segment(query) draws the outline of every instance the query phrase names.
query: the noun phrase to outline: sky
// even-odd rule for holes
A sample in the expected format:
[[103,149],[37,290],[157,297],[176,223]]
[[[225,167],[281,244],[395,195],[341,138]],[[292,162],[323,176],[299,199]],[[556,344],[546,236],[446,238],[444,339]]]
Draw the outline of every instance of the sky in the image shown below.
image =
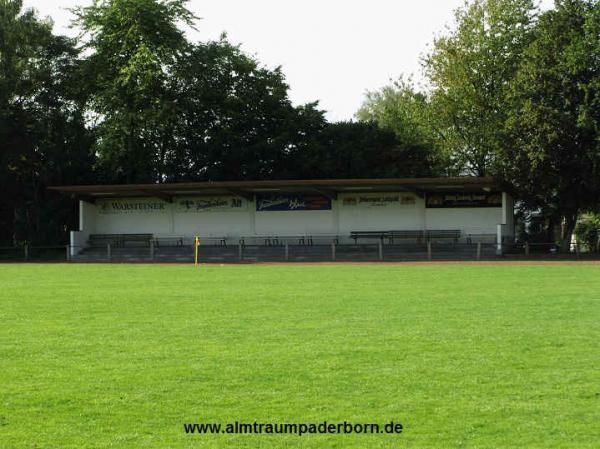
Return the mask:
[[[232,43],[240,44],[243,50],[271,68],[281,66],[290,87],[290,98],[296,104],[318,101],[330,121],[351,120],[361,104],[366,91],[379,89],[400,76],[412,75],[416,82],[421,81],[420,58],[429,51],[433,38],[444,31],[445,26],[452,24],[454,10],[463,4],[462,0],[214,0],[190,0],[187,7],[202,19],[197,24],[197,31],[189,31],[188,38],[193,41],[204,41],[218,38],[225,31]],[[68,8],[90,5],[91,0],[25,0],[25,6],[36,8],[41,16],[49,16],[54,20],[56,33],[75,35],[77,30],[68,29],[72,16]]]

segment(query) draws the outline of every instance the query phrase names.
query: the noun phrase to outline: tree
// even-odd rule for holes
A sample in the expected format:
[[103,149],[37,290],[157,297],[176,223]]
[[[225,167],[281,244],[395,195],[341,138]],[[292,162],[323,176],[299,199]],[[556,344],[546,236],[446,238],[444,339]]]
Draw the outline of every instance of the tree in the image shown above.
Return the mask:
[[428,99],[426,94],[416,90],[412,83],[401,78],[378,91],[368,91],[361,107],[355,114],[359,121],[366,122],[375,122],[382,128],[392,131],[404,142],[415,144],[428,144],[433,146],[437,136],[430,120]]
[[78,55],[72,40],[52,34],[52,23],[38,18],[32,9],[23,9],[21,0],[1,0],[0,5],[0,187],[3,193],[0,199],[0,243],[11,244],[21,241],[56,242],[66,237],[66,225],[73,226],[76,216],[71,200],[53,195],[44,188],[50,184],[84,182],[89,179],[93,157],[84,123],[81,94],[77,89]]
[[425,177],[433,175],[435,170],[429,146],[414,142],[402,142],[393,131],[382,129],[374,122],[339,122],[326,125],[307,150],[294,160],[291,165],[298,167],[300,178],[343,178],[347,179],[361,178]]
[[493,174],[499,151],[503,143],[503,133],[506,116],[504,101],[508,84],[519,68],[523,51],[529,44],[536,11],[532,0],[476,0],[456,12],[456,29],[435,40],[433,51],[424,60],[425,71],[432,88],[431,102],[432,114],[436,121],[435,127],[443,136],[439,143],[454,171],[482,176]]
[[406,81],[402,78],[378,91],[368,92],[364,101],[356,116],[361,122],[367,123],[372,122],[377,124],[381,129],[393,132],[396,136],[398,144],[406,148],[418,148],[423,162],[427,161],[427,170],[422,165],[419,169],[407,171],[415,176],[430,175],[434,172],[441,174],[446,170],[439,149],[439,141],[445,137],[435,126],[432,115],[430,102],[426,94],[415,89],[411,81]]
[[92,94],[90,106],[98,121],[97,136],[97,148],[101,170],[114,182],[163,182],[162,166],[160,162],[172,141],[172,130],[168,127],[178,110],[175,96],[168,88],[173,84],[172,73],[178,61],[187,57],[189,46],[179,24],[184,23],[193,27],[195,16],[185,8],[186,0],[95,0],[92,6],[73,10],[76,15],[75,24],[79,26],[87,40],[83,48],[91,53],[86,62],[86,68]]
[[288,97],[288,87],[280,68],[270,70],[228,42],[224,36],[218,41],[192,45],[186,58],[179,61],[174,70],[172,91],[177,99],[178,112],[171,123],[174,139],[163,159],[166,180],[229,180],[287,178],[296,175],[296,167],[287,163],[291,158],[305,150],[312,138],[325,124],[323,112],[318,110],[316,103],[294,107]]
[[578,223],[575,231],[578,244],[582,244],[585,245],[586,249],[591,252],[598,252],[600,249],[600,215],[596,214],[590,214],[590,215],[583,217]]
[[539,208],[555,222],[563,222],[562,249],[568,250],[578,214],[599,208],[600,203],[600,3],[594,0],[558,0],[555,8],[542,14],[536,27],[534,40],[525,52],[523,61],[511,86],[507,99],[510,109],[507,119],[507,141],[503,148],[503,176],[511,181],[518,190],[524,202],[531,208]]

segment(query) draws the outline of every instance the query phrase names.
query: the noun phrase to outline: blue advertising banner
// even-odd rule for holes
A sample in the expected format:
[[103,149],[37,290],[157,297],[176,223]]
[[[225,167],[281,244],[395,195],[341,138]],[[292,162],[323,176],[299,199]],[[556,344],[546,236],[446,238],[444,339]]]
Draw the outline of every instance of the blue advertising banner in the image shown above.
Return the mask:
[[310,210],[315,211],[332,210],[332,204],[331,199],[321,195],[257,195],[256,202],[256,210],[260,212],[267,211],[291,211]]

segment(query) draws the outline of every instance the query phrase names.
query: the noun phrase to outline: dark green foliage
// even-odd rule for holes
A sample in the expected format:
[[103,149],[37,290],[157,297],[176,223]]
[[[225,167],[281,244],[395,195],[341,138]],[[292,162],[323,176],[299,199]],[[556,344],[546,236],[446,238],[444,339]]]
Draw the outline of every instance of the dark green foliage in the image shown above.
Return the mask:
[[374,120],[381,126],[402,135],[417,129],[423,137],[429,135],[447,174],[492,175],[510,185],[518,198],[522,214],[545,223],[546,230],[538,234],[554,241],[554,229],[563,229],[561,239],[566,250],[579,213],[600,209],[600,3],[596,0],[558,0],[554,8],[540,13],[531,0],[471,0],[456,12],[456,26],[435,40],[433,50],[423,61],[430,88],[426,93],[417,92],[409,83],[401,81],[369,95],[357,116],[362,119]]
[[581,220],[577,225],[575,230],[575,234],[579,243],[585,245],[587,250],[597,252],[600,250],[600,216],[596,215],[590,215]]
[[434,157],[430,146],[425,143],[411,142],[403,142],[393,131],[381,129],[375,122],[340,122],[328,126],[322,130],[317,140],[308,150],[308,154],[301,154],[298,163],[304,177],[325,178],[378,178],[431,176],[435,174]]
[[518,69],[523,51],[530,42],[536,9],[532,0],[472,0],[456,12],[456,28],[447,35],[438,37],[434,43],[433,51],[425,59],[425,72],[432,86],[430,105],[434,124],[440,136],[439,145],[449,161],[450,168],[456,171],[481,176],[494,174],[494,167],[498,160],[498,152],[503,145],[503,133],[507,112],[505,98],[506,88]]
[[172,89],[172,73],[179,60],[186,57],[188,44],[178,23],[183,22],[192,25],[194,17],[186,8],[183,0],[162,1],[152,0],[95,0],[92,6],[73,10],[77,17],[75,22],[82,30],[86,39],[84,48],[91,52],[85,63],[90,95],[89,109],[99,118],[96,145],[99,156],[99,170],[103,179],[113,182],[153,182],[160,179],[157,162],[169,143],[169,125],[177,111],[176,98]]
[[431,174],[428,149],[402,140],[373,126],[352,123],[329,125],[315,103],[293,106],[288,98],[288,87],[280,68],[270,70],[223,39],[215,42],[192,44],[186,40],[180,24],[194,25],[195,17],[186,9],[184,0],[95,0],[91,6],[75,9],[75,23],[82,31],[79,42],[52,34],[52,23],[40,20],[32,10],[23,10],[21,0],[0,0],[0,187],[4,194],[0,203],[0,244],[66,242],[68,229],[76,229],[76,201],[48,193],[46,185],[98,183],[273,179],[370,176],[423,175]]
[[514,185],[526,205],[539,208],[555,222],[564,222],[562,241],[565,247],[569,244],[578,215],[583,211],[596,209],[600,203],[600,48],[600,3],[593,1],[565,0],[556,2],[556,8],[542,14],[536,27],[533,40],[525,52],[518,73],[511,83],[507,101],[509,111],[505,130],[506,140],[501,153],[502,175]]
[[51,34],[51,23],[40,21],[32,10],[22,10],[22,1],[0,1],[0,190],[0,245],[12,244],[20,241],[55,242],[66,238],[66,226],[75,227],[75,216],[72,212],[73,202],[49,193],[44,187],[53,184],[88,182],[91,170],[92,156],[90,149],[90,136],[84,125],[83,112],[80,101],[82,93],[77,90],[78,54],[73,41]]
[[165,152],[161,153],[159,162],[165,179],[169,181],[186,180],[240,180],[294,177],[294,168],[286,165],[289,158],[304,151],[315,133],[319,132],[326,124],[322,112],[316,108],[316,103],[294,108],[288,97],[288,88],[280,69],[269,70],[223,39],[219,41],[192,46],[185,59],[180,60],[175,68],[172,90],[177,100],[178,114],[169,124],[172,141]]

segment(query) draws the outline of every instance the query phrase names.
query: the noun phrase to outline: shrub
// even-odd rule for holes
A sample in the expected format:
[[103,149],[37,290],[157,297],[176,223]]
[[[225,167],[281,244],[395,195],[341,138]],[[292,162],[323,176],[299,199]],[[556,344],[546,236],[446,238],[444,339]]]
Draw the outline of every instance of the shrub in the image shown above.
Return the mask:
[[599,250],[600,242],[600,215],[591,215],[581,220],[577,225],[575,232],[578,242],[586,246],[589,251],[597,252]]

